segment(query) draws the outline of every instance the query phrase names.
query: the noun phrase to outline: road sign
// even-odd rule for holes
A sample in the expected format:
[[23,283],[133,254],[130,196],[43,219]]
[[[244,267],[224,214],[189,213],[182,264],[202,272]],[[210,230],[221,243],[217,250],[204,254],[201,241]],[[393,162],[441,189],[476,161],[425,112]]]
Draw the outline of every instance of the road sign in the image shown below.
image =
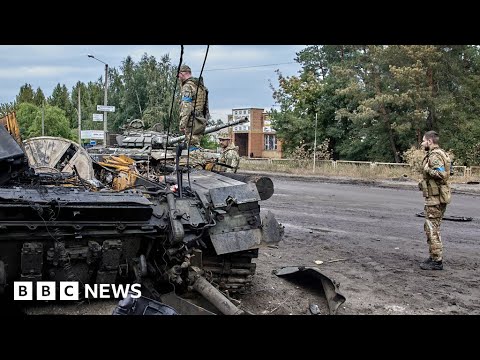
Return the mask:
[[81,139],[104,139],[104,131],[100,130],[82,130],[81,133]]
[[91,140],[90,143],[90,145],[95,146],[96,145],[96,141],[95,140]]
[[97,105],[97,111],[114,112],[115,112],[115,106],[109,106],[101,105]]
[[103,114],[93,114],[93,121],[103,121]]

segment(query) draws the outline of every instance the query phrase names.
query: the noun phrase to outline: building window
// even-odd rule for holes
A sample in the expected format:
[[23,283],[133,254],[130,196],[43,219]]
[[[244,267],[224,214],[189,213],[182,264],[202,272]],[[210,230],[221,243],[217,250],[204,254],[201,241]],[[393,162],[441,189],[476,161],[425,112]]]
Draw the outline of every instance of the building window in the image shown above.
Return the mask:
[[277,150],[277,143],[276,136],[273,134],[267,134],[265,135],[264,136],[264,150]]

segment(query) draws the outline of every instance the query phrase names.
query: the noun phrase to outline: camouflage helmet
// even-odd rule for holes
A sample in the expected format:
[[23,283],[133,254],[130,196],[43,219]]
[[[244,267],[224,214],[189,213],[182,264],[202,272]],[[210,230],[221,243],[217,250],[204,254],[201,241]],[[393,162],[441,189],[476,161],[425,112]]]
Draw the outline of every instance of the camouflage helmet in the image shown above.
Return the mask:
[[231,140],[231,137],[228,135],[222,135],[218,136],[218,138],[220,141],[223,140]]
[[183,72],[187,72],[191,73],[191,68],[187,65],[184,64],[180,66],[180,70],[178,71]]

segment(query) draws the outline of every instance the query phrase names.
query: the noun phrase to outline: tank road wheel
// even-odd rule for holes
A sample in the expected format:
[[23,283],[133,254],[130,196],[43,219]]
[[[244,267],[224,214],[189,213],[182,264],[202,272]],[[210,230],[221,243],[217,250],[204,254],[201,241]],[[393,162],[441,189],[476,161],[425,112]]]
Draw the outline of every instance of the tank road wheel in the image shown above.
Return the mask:
[[203,268],[206,278],[212,282],[218,285],[220,290],[228,290],[229,294],[238,293],[244,293],[251,285],[252,279],[256,269],[256,264],[252,263],[252,259],[258,257],[258,249],[254,249],[231,254],[216,256],[205,256],[203,260]]

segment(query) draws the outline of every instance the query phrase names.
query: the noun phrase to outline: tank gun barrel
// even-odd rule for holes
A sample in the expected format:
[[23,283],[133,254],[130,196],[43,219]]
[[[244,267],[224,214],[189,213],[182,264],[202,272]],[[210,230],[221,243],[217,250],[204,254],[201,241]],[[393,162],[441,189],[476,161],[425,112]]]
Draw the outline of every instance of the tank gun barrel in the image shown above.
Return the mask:
[[[226,124],[221,124],[210,126],[205,129],[204,134],[209,134],[228,127],[244,123],[249,121],[247,117],[245,117],[245,118],[233,121]],[[169,139],[168,144],[169,145],[173,145],[177,143],[181,142],[187,137],[184,135],[180,136]]]

